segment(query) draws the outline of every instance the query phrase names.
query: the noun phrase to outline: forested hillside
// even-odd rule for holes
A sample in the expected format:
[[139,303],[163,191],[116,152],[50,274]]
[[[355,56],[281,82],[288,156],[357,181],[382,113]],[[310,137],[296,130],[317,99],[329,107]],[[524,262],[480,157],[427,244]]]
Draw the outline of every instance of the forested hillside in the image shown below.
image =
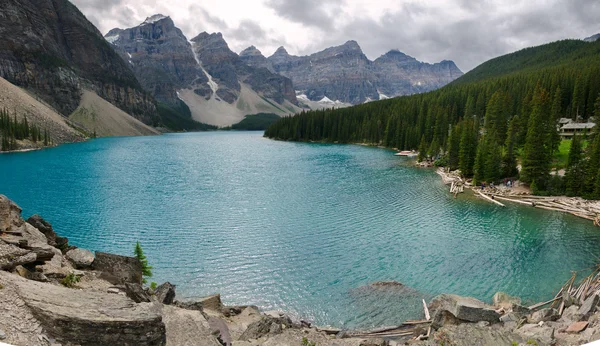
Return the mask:
[[345,143],[366,143],[382,145],[403,150],[418,149],[422,156],[440,157],[439,162],[453,169],[460,168],[464,176],[474,177],[476,182],[489,182],[518,175],[517,164],[522,164],[520,179],[531,185],[536,193],[568,193],[572,195],[583,195],[590,198],[600,198],[600,136],[583,152],[580,145],[572,145],[573,152],[570,156],[565,179],[550,176],[552,156],[558,149],[560,140],[557,129],[558,120],[562,117],[584,120],[600,115],[600,42],[589,43],[575,40],[566,40],[524,50],[488,61],[444,88],[429,93],[397,98],[344,109],[313,111],[282,119],[272,125],[265,133],[265,137],[296,141],[325,141]]

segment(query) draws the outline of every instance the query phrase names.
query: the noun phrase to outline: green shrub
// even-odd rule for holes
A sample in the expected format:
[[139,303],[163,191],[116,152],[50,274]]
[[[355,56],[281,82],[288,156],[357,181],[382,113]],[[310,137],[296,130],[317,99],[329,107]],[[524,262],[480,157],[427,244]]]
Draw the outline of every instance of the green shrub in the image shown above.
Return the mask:
[[60,283],[64,286],[70,288],[74,288],[76,284],[80,282],[80,277],[74,274],[75,273],[71,273],[66,276],[66,277],[62,279]]
[[140,241],[137,241],[134,250],[134,254],[137,259],[141,262],[142,268],[142,273],[144,277],[142,282],[147,284],[147,277],[152,277],[152,266],[149,265],[146,257],[143,252],[143,250],[139,242]]
[[303,337],[302,342],[302,346],[316,346],[316,342],[311,342],[305,337]]

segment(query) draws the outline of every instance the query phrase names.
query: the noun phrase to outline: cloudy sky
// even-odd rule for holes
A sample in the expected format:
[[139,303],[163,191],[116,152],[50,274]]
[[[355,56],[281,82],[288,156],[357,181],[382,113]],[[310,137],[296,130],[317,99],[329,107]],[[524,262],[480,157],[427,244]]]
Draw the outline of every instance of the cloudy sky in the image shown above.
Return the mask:
[[600,32],[600,1],[595,0],[340,0],[76,0],[70,0],[104,33],[115,27],[125,28],[138,25],[148,16],[158,13],[170,16],[189,39],[203,31],[222,32],[231,49],[238,52],[253,44],[268,57],[280,46],[285,46],[290,54],[304,55],[351,40],[356,40],[370,59],[374,59],[392,49],[398,49],[422,61],[435,62],[446,59],[455,61],[463,71],[467,71],[488,59],[526,47],[566,38],[583,38]]

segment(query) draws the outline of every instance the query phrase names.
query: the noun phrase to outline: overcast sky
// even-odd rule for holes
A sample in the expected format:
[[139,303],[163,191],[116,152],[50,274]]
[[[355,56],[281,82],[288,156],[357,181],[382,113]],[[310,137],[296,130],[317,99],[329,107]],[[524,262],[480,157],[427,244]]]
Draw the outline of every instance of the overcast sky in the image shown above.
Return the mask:
[[567,38],[583,38],[600,32],[600,0],[343,0],[71,0],[104,34],[114,27],[126,28],[136,26],[149,16],[158,13],[169,15],[189,40],[201,32],[222,32],[231,49],[238,52],[253,44],[267,57],[280,46],[285,46],[290,54],[306,55],[330,46],[342,44],[348,40],[356,40],[370,59],[374,59],[392,49],[397,49],[422,61],[433,63],[446,59],[454,61],[465,72],[491,58],[530,46]]

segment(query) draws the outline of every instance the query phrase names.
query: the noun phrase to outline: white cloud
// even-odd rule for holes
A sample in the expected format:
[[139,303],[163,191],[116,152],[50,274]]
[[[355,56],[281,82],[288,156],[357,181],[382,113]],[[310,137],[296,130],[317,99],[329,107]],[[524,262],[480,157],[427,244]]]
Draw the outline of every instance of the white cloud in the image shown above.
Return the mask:
[[373,59],[392,49],[396,48],[422,61],[435,62],[445,59],[453,60],[465,71],[490,58],[526,47],[566,38],[581,38],[600,32],[596,17],[600,10],[600,2],[596,0],[478,0],[403,0],[227,0],[71,0],[104,33],[115,27],[131,27],[139,24],[147,17],[157,13],[169,15],[190,39],[202,31],[222,32],[230,47],[237,52],[253,44],[266,55],[272,54],[278,46],[285,45],[290,54],[308,54],[332,45],[338,45],[352,39],[358,41],[369,58]]

